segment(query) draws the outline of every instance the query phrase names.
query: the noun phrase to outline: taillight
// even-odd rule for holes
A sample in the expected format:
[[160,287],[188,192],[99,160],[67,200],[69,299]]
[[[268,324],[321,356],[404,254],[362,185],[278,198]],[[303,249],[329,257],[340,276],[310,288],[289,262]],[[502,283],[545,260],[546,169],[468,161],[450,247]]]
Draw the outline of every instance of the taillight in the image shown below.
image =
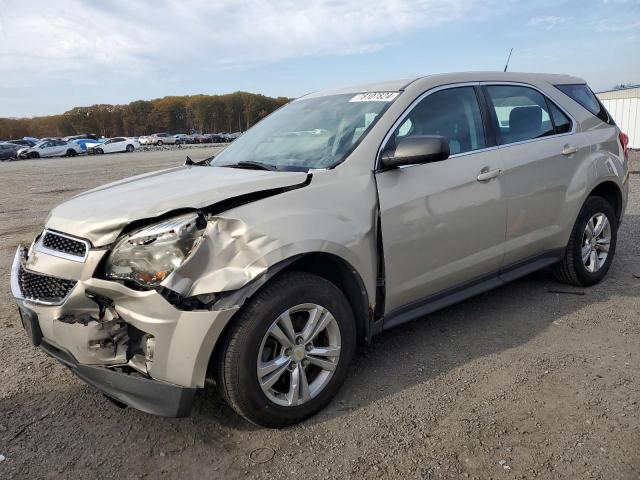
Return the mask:
[[619,140],[622,147],[624,156],[627,161],[628,159],[628,151],[629,137],[625,133],[621,132],[619,134]]

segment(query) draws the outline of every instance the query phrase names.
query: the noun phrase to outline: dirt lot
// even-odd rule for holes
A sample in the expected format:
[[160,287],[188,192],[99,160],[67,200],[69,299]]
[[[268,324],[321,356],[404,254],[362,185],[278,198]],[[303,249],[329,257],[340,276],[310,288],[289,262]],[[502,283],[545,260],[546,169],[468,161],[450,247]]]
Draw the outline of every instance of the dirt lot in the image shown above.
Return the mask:
[[[323,413],[299,426],[278,431],[255,428],[236,417],[211,387],[197,397],[193,416],[186,419],[157,418],[131,409],[121,410],[47,356],[31,347],[22,331],[9,292],[10,263],[17,243],[28,243],[39,232],[50,207],[79,192],[105,182],[182,162],[185,151],[163,151],[81,158],[0,163],[0,373],[0,478],[379,478],[559,478],[638,479],[640,473],[640,154],[634,159],[629,208],[620,230],[617,256],[607,279],[599,286],[582,290],[560,286],[544,271],[376,337],[371,347],[363,347],[339,396]],[[551,293],[559,287],[577,294]],[[207,150],[198,150],[194,156],[201,158]]]

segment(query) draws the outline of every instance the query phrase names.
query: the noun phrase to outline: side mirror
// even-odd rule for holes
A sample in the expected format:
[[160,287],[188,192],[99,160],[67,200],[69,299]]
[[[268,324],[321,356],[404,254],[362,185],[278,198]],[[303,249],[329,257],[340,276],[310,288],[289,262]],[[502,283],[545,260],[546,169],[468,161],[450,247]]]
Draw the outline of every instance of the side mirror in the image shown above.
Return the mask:
[[381,159],[381,164],[384,169],[391,169],[406,165],[422,164],[444,160],[448,158],[450,154],[449,143],[445,137],[433,135],[418,135],[405,138],[399,141],[395,150],[383,152]]

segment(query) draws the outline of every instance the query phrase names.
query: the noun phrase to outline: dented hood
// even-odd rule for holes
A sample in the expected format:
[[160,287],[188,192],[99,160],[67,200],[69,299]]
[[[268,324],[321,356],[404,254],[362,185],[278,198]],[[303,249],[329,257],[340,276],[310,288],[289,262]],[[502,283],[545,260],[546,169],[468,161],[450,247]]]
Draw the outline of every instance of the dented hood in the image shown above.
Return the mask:
[[185,208],[203,208],[233,197],[255,192],[294,186],[305,182],[307,174],[303,172],[277,172],[219,167],[185,166],[176,168],[145,174],[102,186],[78,195],[63,203],[53,209],[46,223],[47,228],[63,232],[90,240],[94,246],[103,246],[113,242],[125,226],[133,221],[158,216],[173,210]]

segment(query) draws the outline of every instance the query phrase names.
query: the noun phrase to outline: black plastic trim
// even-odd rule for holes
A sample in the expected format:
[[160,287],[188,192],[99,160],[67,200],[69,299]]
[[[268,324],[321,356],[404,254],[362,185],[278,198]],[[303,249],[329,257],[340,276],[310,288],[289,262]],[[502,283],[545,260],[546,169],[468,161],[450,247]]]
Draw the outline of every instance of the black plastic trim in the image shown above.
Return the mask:
[[564,254],[565,248],[553,250],[534,256],[501,269],[493,274],[482,277],[411,303],[394,310],[384,317],[383,330],[389,329],[404,323],[417,319],[441,309],[492,289],[503,285],[561,260]]
[[483,126],[486,148],[489,148],[498,145],[492,114],[483,86],[477,84],[474,88],[481,115]]
[[78,377],[99,390],[112,399],[150,414],[171,417],[184,417],[190,414],[194,396],[197,389],[184,387],[142,377],[119,372],[104,367],[79,364],[75,358],[69,351],[53,345],[43,338],[40,347],[49,355],[68,367]]

